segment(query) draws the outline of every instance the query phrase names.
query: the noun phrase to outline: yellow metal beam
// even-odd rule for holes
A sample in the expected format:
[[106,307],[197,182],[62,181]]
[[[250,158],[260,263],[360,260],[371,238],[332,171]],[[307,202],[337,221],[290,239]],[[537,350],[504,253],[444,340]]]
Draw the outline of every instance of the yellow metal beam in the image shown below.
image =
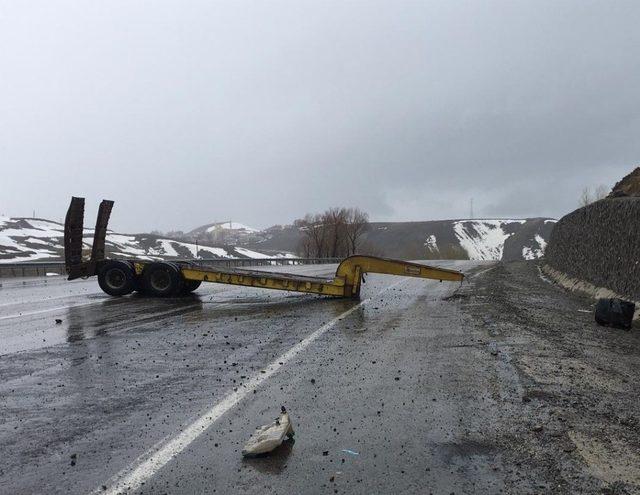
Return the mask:
[[370,256],[356,255],[347,258],[340,263],[337,270],[335,279],[343,279],[346,287],[351,287],[352,294],[357,296],[359,293],[362,275],[366,273],[374,273],[405,276],[438,280],[455,281],[463,282],[464,278],[464,274],[458,271],[430,266],[406,261],[389,259]]
[[345,289],[343,284],[334,280],[309,279],[290,277],[283,277],[282,274],[265,272],[258,274],[254,273],[244,273],[219,271],[214,269],[182,268],[182,273],[185,279],[228,284],[233,285],[300,292],[342,297],[345,295]]
[[463,281],[464,277],[463,272],[410,262],[369,256],[356,255],[347,258],[340,263],[336,273],[336,277],[343,277],[350,280],[356,275],[356,267],[359,267],[362,273],[374,273],[406,276],[439,280],[454,281]]
[[309,293],[341,297],[359,297],[362,275],[366,273],[374,273],[396,275],[448,281],[461,281],[465,278],[462,272],[409,262],[368,256],[355,255],[347,258],[341,262],[337,269],[335,276],[332,280],[312,277],[305,277],[279,273],[235,269],[231,270],[213,268],[185,267],[181,269],[183,277],[188,280],[222,283],[234,285]]

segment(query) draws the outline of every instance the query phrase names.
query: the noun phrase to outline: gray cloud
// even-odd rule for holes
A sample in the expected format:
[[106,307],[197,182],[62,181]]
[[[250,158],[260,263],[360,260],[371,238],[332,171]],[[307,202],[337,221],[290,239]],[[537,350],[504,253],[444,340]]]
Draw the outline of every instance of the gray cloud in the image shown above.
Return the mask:
[[582,187],[613,183],[640,161],[640,57],[640,3],[579,1],[396,2],[196,2],[5,2],[0,9],[0,214],[62,217],[70,194],[83,195],[96,204],[103,196],[117,200],[113,226],[128,231],[193,227],[209,221],[231,219],[258,226],[287,222],[304,213],[339,204],[363,206],[377,220],[454,218],[467,216],[472,196],[477,216],[559,216],[575,207]]

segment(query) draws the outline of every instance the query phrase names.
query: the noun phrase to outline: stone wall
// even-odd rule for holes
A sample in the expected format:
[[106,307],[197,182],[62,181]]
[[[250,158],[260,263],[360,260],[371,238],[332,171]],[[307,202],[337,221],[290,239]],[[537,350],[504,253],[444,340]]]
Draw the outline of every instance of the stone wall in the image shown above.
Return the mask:
[[577,210],[560,219],[552,231],[545,255],[546,263],[552,268],[569,276],[612,291],[634,301],[640,301],[640,197],[621,197],[604,199]]

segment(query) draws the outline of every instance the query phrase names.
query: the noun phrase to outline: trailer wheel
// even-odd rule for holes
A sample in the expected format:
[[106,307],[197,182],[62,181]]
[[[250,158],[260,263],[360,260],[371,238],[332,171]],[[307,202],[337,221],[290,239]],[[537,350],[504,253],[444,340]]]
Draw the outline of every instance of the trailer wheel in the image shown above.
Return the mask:
[[184,280],[184,284],[182,292],[183,294],[187,294],[192,292],[196,290],[201,284],[202,282],[199,280]]
[[98,275],[98,282],[101,289],[106,293],[112,296],[121,296],[129,294],[135,290],[136,284],[136,278],[135,273],[131,265],[125,261],[115,260],[109,260],[100,269]]
[[144,293],[152,296],[163,297],[167,297],[177,295],[182,291],[184,282],[180,271],[175,264],[165,262],[155,262],[146,266],[143,271],[142,276],[141,286]]

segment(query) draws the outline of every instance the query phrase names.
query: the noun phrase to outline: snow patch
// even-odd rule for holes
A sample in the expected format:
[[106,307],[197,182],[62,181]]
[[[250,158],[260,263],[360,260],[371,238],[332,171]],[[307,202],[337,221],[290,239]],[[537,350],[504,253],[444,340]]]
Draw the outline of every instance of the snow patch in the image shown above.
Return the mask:
[[235,251],[240,254],[247,257],[257,259],[262,259],[271,258],[272,256],[257,252],[247,249],[245,248],[237,247],[236,246]]
[[544,254],[547,244],[544,238],[542,238],[539,234],[535,234],[534,240],[538,247],[523,247],[522,253],[524,260],[532,260],[541,258]]
[[501,260],[504,248],[504,243],[512,234],[506,233],[503,228],[506,224],[515,223],[525,223],[525,220],[472,220],[455,222],[453,228],[455,234],[459,241],[461,246],[466,250],[470,260]]
[[437,244],[436,237],[435,235],[429,235],[426,240],[424,244],[425,247],[431,252],[437,252],[438,250]]
[[211,254],[216,257],[223,258],[233,258],[233,256],[229,254],[226,250],[222,248],[203,246],[199,246],[199,250],[202,254],[202,252],[207,252]]
[[213,225],[206,229],[206,232],[212,232],[218,230],[240,230],[248,232],[259,232],[259,230],[245,225],[240,223],[234,222],[223,222],[221,223],[217,223]]

